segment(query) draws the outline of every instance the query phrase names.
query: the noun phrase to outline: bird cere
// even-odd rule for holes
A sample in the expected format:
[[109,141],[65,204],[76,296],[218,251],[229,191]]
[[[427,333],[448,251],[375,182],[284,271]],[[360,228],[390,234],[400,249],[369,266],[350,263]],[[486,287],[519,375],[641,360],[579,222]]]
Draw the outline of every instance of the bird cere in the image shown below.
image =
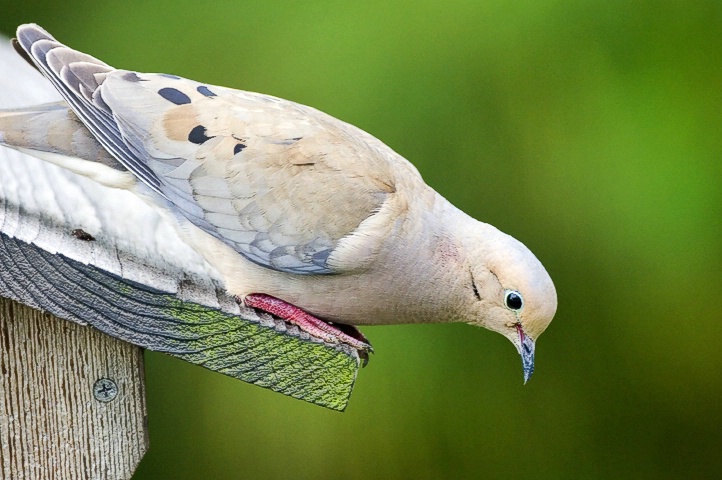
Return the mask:
[[498,332],[510,340],[521,354],[525,383],[533,373],[535,342],[552,320],[558,304],[552,280],[535,255],[516,239],[463,213],[426,184],[412,164],[370,134],[308,106],[262,94],[214,86],[166,74],[149,74],[117,69],[60,43],[36,24],[19,26],[14,47],[52,83],[66,101],[0,112],[0,143],[90,178],[104,186],[129,190],[174,222],[182,236],[219,274],[228,293],[244,305],[265,311],[329,343],[350,345],[366,360],[372,346],[355,326],[409,323],[464,322]]

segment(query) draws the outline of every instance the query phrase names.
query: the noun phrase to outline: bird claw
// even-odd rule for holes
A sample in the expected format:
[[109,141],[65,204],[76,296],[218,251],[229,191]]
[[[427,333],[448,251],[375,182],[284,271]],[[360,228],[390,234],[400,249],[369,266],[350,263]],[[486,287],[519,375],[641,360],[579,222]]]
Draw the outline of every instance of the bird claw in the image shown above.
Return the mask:
[[364,367],[369,363],[369,353],[373,353],[373,348],[368,340],[355,326],[324,321],[287,302],[272,296],[264,294],[248,294],[242,301],[246,306],[264,311],[298,327],[309,334],[331,344],[346,344],[356,349]]

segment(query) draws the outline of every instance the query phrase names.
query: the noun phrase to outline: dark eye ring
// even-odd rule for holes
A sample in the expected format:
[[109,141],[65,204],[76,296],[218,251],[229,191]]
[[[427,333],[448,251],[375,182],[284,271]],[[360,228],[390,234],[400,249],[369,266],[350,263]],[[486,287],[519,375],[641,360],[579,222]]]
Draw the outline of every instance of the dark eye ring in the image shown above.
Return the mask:
[[511,290],[507,290],[505,298],[505,303],[508,308],[514,310],[520,310],[523,306],[523,299],[521,293],[517,291]]

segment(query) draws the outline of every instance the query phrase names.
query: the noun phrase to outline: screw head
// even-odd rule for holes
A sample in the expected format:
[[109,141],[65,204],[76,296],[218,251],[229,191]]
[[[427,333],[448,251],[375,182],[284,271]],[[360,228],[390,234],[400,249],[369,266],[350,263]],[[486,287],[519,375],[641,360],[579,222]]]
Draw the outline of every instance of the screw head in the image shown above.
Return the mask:
[[116,383],[111,379],[107,378],[100,378],[94,383],[93,388],[93,392],[95,399],[101,402],[106,403],[110,402],[115,399],[118,393],[118,387]]

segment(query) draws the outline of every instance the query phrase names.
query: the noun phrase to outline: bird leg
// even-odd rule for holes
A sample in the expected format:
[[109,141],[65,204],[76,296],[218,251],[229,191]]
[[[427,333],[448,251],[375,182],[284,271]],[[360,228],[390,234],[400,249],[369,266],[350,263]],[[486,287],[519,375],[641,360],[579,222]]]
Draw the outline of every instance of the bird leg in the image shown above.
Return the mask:
[[368,353],[373,351],[369,340],[355,327],[350,325],[327,322],[318,318],[291,304],[270,295],[253,293],[244,297],[243,302],[246,306],[264,311],[298,327],[309,334],[331,344],[345,343],[358,350],[360,356],[364,362],[364,367],[368,361]]

